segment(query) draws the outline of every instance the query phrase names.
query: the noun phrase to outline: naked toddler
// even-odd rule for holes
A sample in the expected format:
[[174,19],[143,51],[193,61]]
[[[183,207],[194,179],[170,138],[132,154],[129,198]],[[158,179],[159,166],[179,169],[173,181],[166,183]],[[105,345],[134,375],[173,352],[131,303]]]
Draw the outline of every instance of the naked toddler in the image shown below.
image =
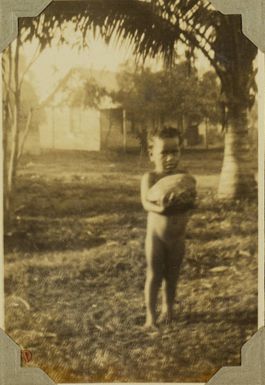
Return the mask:
[[141,199],[144,209],[148,212],[145,248],[147,267],[145,287],[146,317],[145,327],[156,327],[156,309],[158,292],[163,281],[162,304],[162,317],[171,322],[173,315],[173,308],[177,283],[181,265],[185,251],[185,234],[188,217],[188,210],[195,198],[195,180],[190,176],[194,182],[193,197],[189,202],[178,202],[179,198],[173,190],[167,194],[161,194],[160,198],[156,201],[150,199],[152,187],[156,187],[157,182],[166,180],[170,175],[182,174],[178,167],[180,158],[181,136],[177,129],[170,127],[166,127],[149,138],[149,152],[150,158],[154,165],[154,171],[147,173],[142,177],[141,186]]

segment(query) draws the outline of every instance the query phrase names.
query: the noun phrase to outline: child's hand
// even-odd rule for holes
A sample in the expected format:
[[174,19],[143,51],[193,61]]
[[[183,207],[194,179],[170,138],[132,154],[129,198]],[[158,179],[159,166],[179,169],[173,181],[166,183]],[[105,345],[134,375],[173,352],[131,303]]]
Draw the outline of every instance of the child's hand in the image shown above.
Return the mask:
[[175,194],[172,191],[168,196],[167,194],[163,196],[161,202],[161,206],[165,209],[171,206],[174,202],[176,198]]

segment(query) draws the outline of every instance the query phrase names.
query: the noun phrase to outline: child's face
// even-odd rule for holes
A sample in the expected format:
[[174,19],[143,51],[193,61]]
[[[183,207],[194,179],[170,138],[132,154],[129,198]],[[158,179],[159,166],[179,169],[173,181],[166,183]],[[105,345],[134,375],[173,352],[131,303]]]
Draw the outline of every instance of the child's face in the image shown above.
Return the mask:
[[156,172],[170,174],[175,172],[178,166],[180,158],[180,146],[179,137],[165,138],[153,137],[153,147],[151,151],[150,158],[154,163]]

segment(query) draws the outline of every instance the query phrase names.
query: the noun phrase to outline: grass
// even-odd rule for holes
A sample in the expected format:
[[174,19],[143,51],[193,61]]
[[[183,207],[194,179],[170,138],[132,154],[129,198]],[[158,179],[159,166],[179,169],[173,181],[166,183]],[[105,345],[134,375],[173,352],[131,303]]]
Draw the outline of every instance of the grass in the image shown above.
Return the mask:
[[161,382],[205,382],[223,365],[240,365],[240,347],[257,329],[257,202],[253,200],[238,201],[231,204],[219,203],[215,197],[222,158],[221,151],[189,151],[184,154],[183,163],[198,178],[199,204],[190,221],[187,233],[187,251],[178,288],[177,319],[171,326],[162,326],[159,334],[145,333],[140,326],[144,323],[143,289],[145,276],[144,241],[146,216],[141,207],[139,197],[139,178],[149,167],[145,159],[139,159],[136,155],[62,153],[24,159],[18,178],[16,201],[16,215],[10,228],[6,229],[5,252],[6,331],[21,347],[31,350],[34,359],[27,365],[41,367],[57,382]]

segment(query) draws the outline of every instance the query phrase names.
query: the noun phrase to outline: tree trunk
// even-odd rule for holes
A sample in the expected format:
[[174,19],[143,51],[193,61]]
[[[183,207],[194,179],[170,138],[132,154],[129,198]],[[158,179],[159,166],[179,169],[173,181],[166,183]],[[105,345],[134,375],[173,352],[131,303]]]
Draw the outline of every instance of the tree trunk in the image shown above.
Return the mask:
[[[9,121],[7,125],[4,129],[11,131],[8,135],[6,132],[7,138],[10,134],[10,148],[5,149],[6,155],[10,151],[10,155],[4,158],[5,162],[8,162],[4,165],[6,174],[4,190],[5,195],[4,198],[5,224],[9,221],[12,209],[12,204],[17,167],[19,147],[19,128],[20,123],[19,119],[20,115],[20,99],[19,70],[19,51],[21,42],[18,34],[16,44],[14,60],[14,101],[13,106],[10,100],[10,108],[12,111],[12,122]],[[11,52],[9,57],[10,63],[10,71],[12,70],[12,60],[13,60]],[[10,85],[12,86],[12,73],[10,72]],[[4,144],[8,147],[7,143]]]
[[229,112],[229,124],[225,136],[225,145],[223,162],[218,191],[218,199],[230,200],[240,198],[247,198],[255,194],[256,188],[256,183],[254,177],[254,173],[251,167],[251,161],[249,147],[247,112],[247,108],[239,104],[232,107]]
[[122,124],[123,140],[123,150],[126,154],[127,150],[127,132],[126,115],[126,111],[124,108],[122,111]]
[[10,44],[6,51],[3,53],[2,70],[3,71],[1,75],[3,80],[5,78],[5,100],[3,112],[3,156],[4,154],[3,163],[3,173],[4,207],[4,221],[6,226],[9,222],[10,216],[11,198],[10,189],[8,186],[8,178],[11,148],[10,143],[10,135],[13,123],[14,116],[13,115],[13,105],[11,93],[12,93],[12,81],[13,61],[12,56],[11,45]]
[[18,153],[17,158],[18,162],[23,154],[25,143],[29,134],[29,130],[30,132],[32,118],[33,110],[31,107],[30,109],[27,117],[26,126],[22,134],[21,138]]
[[208,118],[205,118],[205,147],[207,150],[209,145],[208,140],[208,122],[209,122]]
[[8,164],[7,181],[7,186],[5,186],[6,197],[8,210],[10,212],[12,204],[12,198],[16,173],[17,164],[18,144],[19,140],[18,131],[18,120],[17,106],[14,106],[14,116],[15,116],[13,124],[11,130],[12,131],[11,135],[10,152],[10,156]]
[[[8,126],[10,119],[11,118],[4,118],[3,121],[4,122],[3,129],[3,156],[4,154],[3,162],[3,177],[4,197],[4,217],[5,223],[9,223],[10,203],[11,205],[10,199],[10,195],[8,191],[8,171],[9,153],[8,146],[9,148],[8,139],[8,130],[10,129]],[[4,115],[7,116],[8,112],[4,112]]]

